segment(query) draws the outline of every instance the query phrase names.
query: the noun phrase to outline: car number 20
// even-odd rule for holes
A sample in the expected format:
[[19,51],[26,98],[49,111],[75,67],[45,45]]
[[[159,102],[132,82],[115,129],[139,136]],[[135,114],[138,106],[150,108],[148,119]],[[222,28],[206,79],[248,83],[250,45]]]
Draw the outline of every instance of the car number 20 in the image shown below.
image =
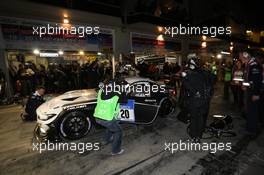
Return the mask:
[[128,100],[128,103],[126,104],[121,104],[120,107],[120,111],[118,117],[119,120],[124,121],[134,122],[135,121],[134,110],[134,100]]
[[120,114],[121,118],[128,119],[129,117],[129,110],[125,109],[121,109],[120,112]]

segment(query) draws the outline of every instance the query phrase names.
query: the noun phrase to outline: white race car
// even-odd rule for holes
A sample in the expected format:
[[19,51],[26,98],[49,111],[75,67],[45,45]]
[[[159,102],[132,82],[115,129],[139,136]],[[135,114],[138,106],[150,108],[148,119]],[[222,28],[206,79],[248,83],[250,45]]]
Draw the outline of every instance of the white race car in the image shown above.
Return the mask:
[[[96,125],[93,115],[97,100],[97,93],[95,89],[88,89],[86,90],[81,90],[69,91],[42,104],[37,110],[37,124],[35,130],[35,137],[40,141],[44,141],[48,139],[55,140],[61,139],[74,140],[79,139],[87,135],[91,129],[93,125]],[[143,87],[143,92],[132,92],[127,94],[128,103],[120,105],[120,112],[118,118],[122,123],[141,124],[151,124],[156,119],[158,115],[168,115],[174,111],[176,102],[175,97],[171,94],[176,94],[171,90],[166,88],[164,84],[159,84],[147,78],[134,77],[125,79],[126,83],[131,87],[139,86]],[[164,86],[164,89],[156,92],[144,91],[146,90],[145,86],[152,87]]]

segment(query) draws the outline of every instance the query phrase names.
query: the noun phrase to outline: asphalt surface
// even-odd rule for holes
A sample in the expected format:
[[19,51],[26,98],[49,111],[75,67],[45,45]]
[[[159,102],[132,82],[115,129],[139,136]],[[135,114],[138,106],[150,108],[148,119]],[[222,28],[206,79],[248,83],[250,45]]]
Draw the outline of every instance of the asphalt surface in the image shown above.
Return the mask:
[[[123,125],[124,134],[123,141],[124,154],[116,156],[110,156],[111,149],[111,145],[100,145],[99,151],[86,151],[82,154],[77,151],[45,151],[41,153],[33,149],[32,143],[33,133],[35,122],[22,122],[19,115],[22,110],[20,106],[14,105],[7,107],[1,107],[0,112],[0,174],[6,175],[13,174],[78,174],[89,174],[93,175],[110,174],[153,174],[155,175],[186,174],[260,174],[264,168],[264,136],[262,133],[256,140],[251,140],[243,136],[243,128],[246,122],[239,115],[239,110],[234,107],[231,102],[227,102],[222,99],[220,87],[214,97],[211,105],[210,114],[228,114],[234,117],[234,125],[237,136],[233,137],[204,139],[203,142],[209,143],[232,142],[232,151],[219,151],[213,154],[208,151],[179,151],[171,152],[165,149],[165,143],[174,143],[187,139],[186,128],[186,124],[178,121],[176,117],[178,111],[167,118],[158,119],[153,126],[144,127],[144,126]],[[93,143],[100,142],[103,134],[103,129],[94,131],[85,138],[75,143]],[[213,119],[210,116],[208,123]]]

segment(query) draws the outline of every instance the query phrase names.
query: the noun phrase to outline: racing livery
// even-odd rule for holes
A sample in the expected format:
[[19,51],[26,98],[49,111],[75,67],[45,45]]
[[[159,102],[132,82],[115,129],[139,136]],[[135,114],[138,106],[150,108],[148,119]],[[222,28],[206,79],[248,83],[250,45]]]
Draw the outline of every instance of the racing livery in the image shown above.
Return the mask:
[[[70,91],[52,99],[41,105],[37,110],[37,124],[35,130],[35,136],[38,141],[43,141],[48,139],[57,140],[61,139],[72,140],[80,139],[88,134],[92,127],[96,125],[93,115],[97,100],[97,94],[96,89],[88,89],[86,90],[80,90]],[[118,118],[122,123],[141,124],[146,124],[144,125],[152,124],[158,115],[166,116],[174,111],[176,101],[171,92],[171,90],[166,88],[165,85],[158,83],[146,78],[134,77],[125,79],[126,83],[131,87],[140,85],[142,87],[143,91],[139,93],[133,91],[127,94],[127,104],[120,104],[120,110]],[[144,86],[152,86],[155,85],[164,85],[164,91],[150,92],[145,90]]]

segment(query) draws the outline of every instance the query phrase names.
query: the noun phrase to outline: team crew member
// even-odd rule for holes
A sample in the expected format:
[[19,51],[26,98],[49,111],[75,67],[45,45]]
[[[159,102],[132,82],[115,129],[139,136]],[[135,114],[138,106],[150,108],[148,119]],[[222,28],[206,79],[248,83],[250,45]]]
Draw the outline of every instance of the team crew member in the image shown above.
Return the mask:
[[234,99],[234,104],[238,106],[240,109],[243,105],[243,92],[242,87],[243,77],[243,73],[244,73],[242,68],[242,64],[240,60],[237,60],[233,69],[232,77],[231,88],[233,93]]
[[232,78],[231,79],[232,75],[232,67],[230,63],[231,62],[228,62],[224,70],[224,99],[228,100],[229,98],[229,93],[230,85]]
[[202,137],[203,132],[205,128],[208,114],[209,110],[210,98],[211,100],[214,79],[214,75],[208,71],[204,70],[199,67],[199,60],[196,54],[188,54],[188,70],[182,73],[183,80],[182,83],[185,92],[184,99],[187,105],[186,106],[188,111],[190,115],[190,128],[189,133],[191,138],[193,142],[199,142]]
[[[105,140],[106,144],[111,143],[112,143],[112,155],[118,155],[123,153],[125,151],[121,148],[122,140],[122,130],[120,126],[118,121],[116,119],[119,113],[120,109],[119,107],[120,103],[125,103],[124,98],[120,93],[113,91],[109,92],[105,89],[101,89],[98,91],[97,104],[97,105],[95,109],[94,116],[96,118],[96,122],[106,128]],[[111,86],[114,87],[114,83],[113,82],[109,84],[104,85],[109,87]]]
[[43,97],[45,93],[45,88],[41,86],[39,87],[37,87],[35,92],[30,96],[27,102],[25,110],[26,112],[26,114],[22,114],[23,119],[28,120],[36,120],[37,118],[36,110],[39,106],[45,102],[45,99],[44,101]]
[[243,88],[246,94],[246,107],[247,127],[247,131],[249,135],[254,137],[257,133],[258,115],[259,113],[260,93],[262,82],[262,69],[261,65],[257,63],[256,59],[253,57],[247,52],[240,52],[239,55],[240,60],[246,65],[246,67],[244,75],[244,79]]

